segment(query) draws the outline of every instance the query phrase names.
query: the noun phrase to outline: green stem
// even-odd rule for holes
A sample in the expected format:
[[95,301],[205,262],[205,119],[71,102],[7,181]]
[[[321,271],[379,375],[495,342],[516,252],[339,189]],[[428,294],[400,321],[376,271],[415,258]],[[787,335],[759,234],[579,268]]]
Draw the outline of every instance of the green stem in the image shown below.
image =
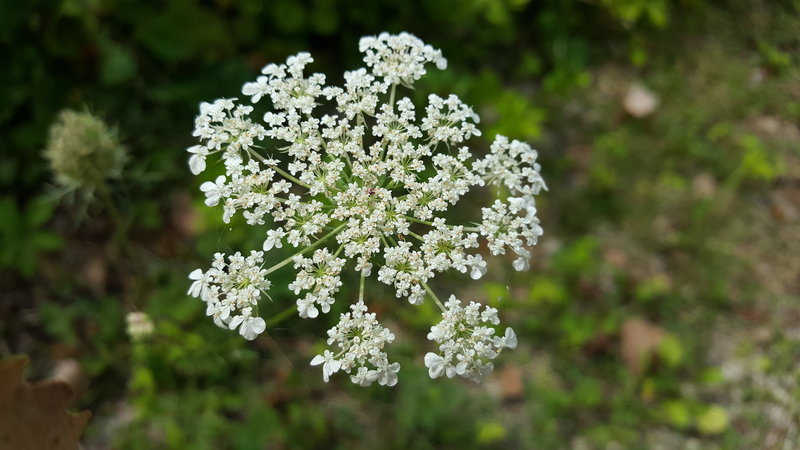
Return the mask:
[[341,244],[336,251],[333,256],[335,259],[339,255],[341,251],[345,246],[344,244]]
[[365,276],[363,271],[361,271],[360,281],[359,296],[359,301],[363,303],[364,294]]
[[276,325],[290,317],[291,317],[296,310],[296,305],[290,305],[289,307],[265,320],[270,327]]
[[124,250],[127,245],[127,241],[125,238],[128,227],[115,205],[108,188],[105,184],[99,184],[97,187],[97,192],[99,193],[105,208],[111,218],[115,228],[112,240],[115,244],[120,245]]
[[396,89],[397,85],[395,84],[396,85],[392,85],[390,93],[390,104],[392,107],[393,109],[395,98]]
[[427,292],[431,297],[439,308],[445,313],[446,309],[438,297],[433,291],[427,283],[423,282],[421,282],[421,283]]
[[265,275],[277,270],[286,265],[292,262],[295,257],[302,254],[314,249],[323,243],[343,229],[347,224],[342,224],[324,236],[314,243],[307,247],[299,251],[287,258],[274,265],[266,270]]
[[417,234],[412,231],[409,230],[409,234],[413,237],[423,242],[424,242],[424,238],[421,236]]
[[[309,190],[309,186],[302,182],[298,179],[282,169],[276,165],[267,165],[271,168],[287,179]],[[265,158],[256,152],[248,149],[248,154],[253,157],[262,162],[264,162]]]
[[[403,217],[410,221],[430,226],[434,226],[433,222],[421,220],[411,216],[405,215]],[[464,231],[476,232],[480,231],[478,227],[463,226]],[[447,226],[452,228],[457,225],[453,225],[445,224]]]
[[299,185],[306,188],[306,189],[310,189],[310,187],[309,186],[290,174],[282,169],[276,165],[274,166],[270,166],[270,167],[284,177],[298,185]]

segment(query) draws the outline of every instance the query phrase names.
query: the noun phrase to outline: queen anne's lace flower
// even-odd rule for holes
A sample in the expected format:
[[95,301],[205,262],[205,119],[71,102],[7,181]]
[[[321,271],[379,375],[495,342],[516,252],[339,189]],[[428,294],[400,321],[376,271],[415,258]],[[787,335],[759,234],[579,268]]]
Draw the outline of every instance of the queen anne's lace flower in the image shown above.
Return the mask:
[[[210,270],[192,272],[189,293],[207,303],[207,313],[218,326],[235,330],[252,340],[268,325],[258,314],[260,297],[271,286],[266,275],[291,264],[297,273],[288,288],[296,296],[291,306],[302,318],[313,318],[330,311],[349,266],[361,274],[360,298],[329,332],[329,349],[313,358],[312,365],[321,365],[324,380],[341,371],[350,374],[352,383],[395,385],[400,364],[390,363],[384,347],[395,338],[363,304],[364,279],[374,277],[394,290],[396,296],[416,305],[430,298],[443,310],[443,319],[428,336],[439,345],[439,352],[426,355],[425,362],[432,377],[460,374],[476,381],[491,370],[491,361],[502,348],[516,346],[514,331],[507,327],[504,337],[496,336],[497,312],[491,307],[480,312],[476,302],[464,307],[453,298],[443,306],[428,283],[439,273],[455,270],[477,280],[489,271],[480,247],[495,255],[505,254],[507,247],[516,255],[511,266],[520,271],[529,267],[530,249],[542,234],[533,197],[546,187],[540,175],[536,151],[524,143],[497,136],[488,155],[475,158],[467,141],[480,134],[478,114],[456,96],[429,95],[425,105],[417,106],[400,92],[423,76],[430,67],[447,68],[441,52],[408,33],[362,37],[359,46],[366,66],[345,73],[342,86],[326,85],[325,75],[305,73],[314,59],[306,52],[289,57],[284,64],[268,64],[257,79],[242,88],[247,103],[267,103],[270,108],[261,118],[252,118],[253,107],[231,98],[201,104],[194,132],[201,142],[189,148],[189,170],[198,175],[214,164],[211,158],[217,154],[224,163],[225,174],[201,184],[207,206],[221,205],[223,221],[228,222],[239,213],[249,225],[263,227],[263,251],[228,256],[217,254]],[[483,210],[479,223],[452,225],[445,220],[445,213],[473,188],[487,186],[495,200]],[[287,247],[295,248],[290,257],[272,255]],[[319,107],[328,100],[331,107]]]
[[499,324],[496,308],[486,306],[481,312],[481,305],[471,301],[466,307],[462,307],[461,302],[452,295],[445,305],[442,320],[431,328],[428,338],[438,344],[440,353],[426,353],[424,360],[432,378],[436,378],[444,374],[450,378],[459,375],[478,382],[493,369],[493,364],[489,361],[495,358],[503,348],[515,348],[517,344],[516,336],[512,328],[506,328],[504,337],[495,336],[495,326]]
[[379,324],[374,313],[367,313],[367,308],[361,300],[350,306],[352,311],[341,315],[339,323],[328,331],[328,345],[335,346],[336,351],[325,350],[323,355],[317,355],[312,359],[311,364],[316,365],[323,363],[323,375],[326,382],[330,375],[340,370],[349,373],[356,372],[350,376],[353,382],[365,387],[376,381],[381,385],[392,386],[397,383],[397,373],[400,367],[399,363],[389,363],[387,354],[383,350],[385,346],[396,338],[393,333]]
[[424,75],[426,71],[424,67],[426,63],[433,62],[439,70],[444,70],[447,66],[447,61],[442,55],[440,50],[435,49],[429,45],[425,45],[419,38],[404,32],[397,35],[392,35],[384,32],[377,36],[362,37],[359,43],[359,50],[365,54],[364,61],[372,70],[373,74],[378,77],[383,77],[388,84],[393,85],[402,83],[409,86]]
[[305,258],[300,255],[294,256],[294,267],[299,270],[295,281],[289,284],[289,288],[297,295],[302,291],[307,291],[306,296],[297,300],[298,312],[301,318],[316,318],[319,312],[316,308],[316,304],[323,313],[329,312],[330,306],[334,301],[333,295],[338,291],[341,283],[339,275],[346,260],[333,256],[327,249],[323,248],[315,251],[312,258]]
[[193,282],[187,294],[201,298],[207,305],[206,314],[213,317],[216,325],[233,330],[238,327],[241,335],[250,341],[265,330],[265,322],[263,318],[253,316],[253,308],[257,308],[262,293],[267,291],[272,283],[266,278],[266,270],[262,269],[263,252],[253,250],[246,259],[238,252],[228,257],[226,263],[224,254],[217,253],[210,269],[205,272],[198,268],[188,276]]

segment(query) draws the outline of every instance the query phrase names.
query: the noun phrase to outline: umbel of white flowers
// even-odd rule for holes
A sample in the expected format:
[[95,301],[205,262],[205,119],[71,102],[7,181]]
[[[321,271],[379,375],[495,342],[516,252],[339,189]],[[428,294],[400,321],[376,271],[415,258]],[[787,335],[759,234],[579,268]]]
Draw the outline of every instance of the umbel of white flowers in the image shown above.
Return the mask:
[[[192,271],[189,293],[207,303],[207,313],[219,327],[237,329],[245,339],[253,339],[268,326],[259,315],[259,301],[271,286],[268,275],[291,264],[297,275],[288,287],[297,297],[293,306],[301,318],[314,318],[329,311],[340,288],[342,271],[348,266],[360,274],[359,298],[328,332],[328,349],[311,359],[311,365],[321,365],[325,382],[336,372],[348,373],[352,382],[364,386],[374,383],[396,385],[400,365],[389,361],[385,348],[396,336],[380,324],[364,303],[364,280],[370,276],[394,288],[397,297],[417,306],[429,298],[442,310],[442,318],[427,335],[438,347],[423,358],[431,377],[460,375],[478,381],[493,369],[491,361],[505,348],[515,348],[518,341],[511,327],[496,335],[499,322],[496,309],[473,302],[466,305],[452,295],[444,305],[428,284],[436,274],[454,269],[478,279],[487,272],[487,263],[478,251],[483,244],[493,256],[513,252],[513,268],[525,271],[529,266],[529,249],[542,233],[533,197],[546,188],[537,163],[537,152],[524,143],[497,135],[486,156],[474,157],[466,141],[480,134],[477,114],[456,96],[428,95],[427,104],[419,110],[402,92],[425,74],[430,62],[441,70],[447,66],[441,52],[408,33],[362,37],[359,45],[366,67],[344,73],[343,86],[326,85],[325,74],[305,74],[305,67],[314,60],[307,52],[292,56],[283,64],[269,64],[262,69],[262,76],[243,86],[242,93],[253,103],[268,101],[272,109],[260,119],[250,117],[254,107],[229,98],[201,104],[193,132],[202,144],[190,147],[189,167],[195,175],[204,171],[210,155],[222,157],[226,174],[200,185],[209,207],[221,205],[224,222],[239,212],[249,225],[265,228],[263,250],[215,256],[210,269]],[[443,215],[471,189],[484,187],[495,200],[481,211],[480,220],[464,226],[447,223]],[[297,249],[291,257],[265,265],[271,251],[286,245]]]

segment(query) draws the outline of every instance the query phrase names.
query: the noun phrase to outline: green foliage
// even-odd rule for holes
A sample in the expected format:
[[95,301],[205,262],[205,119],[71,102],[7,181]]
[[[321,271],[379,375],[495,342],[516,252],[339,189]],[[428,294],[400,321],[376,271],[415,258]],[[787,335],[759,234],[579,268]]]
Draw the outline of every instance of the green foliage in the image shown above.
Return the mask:
[[626,26],[631,26],[641,21],[649,23],[659,28],[664,28],[668,22],[670,11],[670,0],[602,0],[601,3],[608,9],[609,13]]
[[31,276],[36,272],[39,255],[44,252],[54,251],[60,248],[63,240],[56,234],[46,228],[47,223],[54,213],[55,204],[44,197],[40,197],[26,205],[24,209],[20,209],[13,197],[5,196],[0,199],[0,230],[0,267],[16,269],[25,276]]

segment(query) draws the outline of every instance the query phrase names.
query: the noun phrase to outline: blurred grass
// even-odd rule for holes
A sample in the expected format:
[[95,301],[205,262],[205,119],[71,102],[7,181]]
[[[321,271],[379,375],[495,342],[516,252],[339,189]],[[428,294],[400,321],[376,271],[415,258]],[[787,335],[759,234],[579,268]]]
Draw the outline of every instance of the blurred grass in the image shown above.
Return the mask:
[[[0,15],[0,43],[13,50],[0,73],[0,187],[0,266],[0,352],[30,355],[35,377],[44,378],[61,359],[79,360],[88,385],[75,405],[95,413],[84,440],[87,448],[591,448],[792,448],[800,439],[798,360],[800,348],[800,130],[800,3],[794,0],[772,2],[485,0],[353,4],[342,1],[155,1],[6,1]],[[307,363],[327,324],[289,319],[252,345],[213,326],[198,303],[186,297],[187,273],[214,252],[257,247],[258,238],[245,227],[221,224],[218,212],[204,207],[185,163],[192,121],[199,101],[233,95],[264,64],[309,49],[329,76],[358,65],[357,38],[384,30],[412,32],[444,51],[451,68],[424,79],[419,92],[455,92],[478,109],[486,136],[499,132],[530,141],[539,149],[549,190],[540,201],[545,237],[535,251],[535,267],[523,274],[489,271],[490,280],[466,290],[454,279],[448,288],[466,298],[502,305],[505,320],[517,329],[522,347],[499,360],[497,374],[481,386],[454,380],[429,380],[420,358],[431,316],[423,309],[396,312],[398,340],[392,351],[404,367],[396,389],[356,388],[343,379],[326,385]],[[112,182],[113,200],[126,219],[127,250],[114,241],[117,226],[99,204],[53,199],[52,178],[41,155],[51,121],[65,108],[88,108],[116,126],[132,157],[120,181]],[[625,110],[622,99],[633,84],[645,85],[660,101],[652,115],[636,119]],[[124,314],[132,309],[146,311],[158,327],[152,338],[132,343],[125,335]],[[647,336],[630,331],[633,318],[642,320],[655,343],[642,366],[634,370],[623,348]],[[393,296],[379,285],[367,291],[380,311],[389,311]],[[275,279],[274,300],[288,298],[287,280]],[[346,307],[338,301],[330,318]]]

